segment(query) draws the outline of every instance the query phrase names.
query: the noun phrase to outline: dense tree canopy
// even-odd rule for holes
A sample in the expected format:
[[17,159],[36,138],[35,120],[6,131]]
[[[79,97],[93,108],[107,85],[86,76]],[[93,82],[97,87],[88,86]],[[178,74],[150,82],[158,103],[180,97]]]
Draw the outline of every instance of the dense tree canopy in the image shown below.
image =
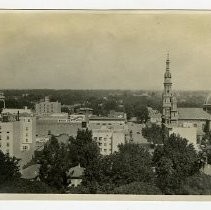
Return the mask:
[[87,186],[93,188],[89,191],[92,193],[110,193],[114,188],[134,182],[153,182],[153,177],[152,162],[151,157],[147,149],[144,148],[137,144],[127,143],[119,146],[119,151],[111,155],[102,157],[102,155],[86,168],[83,183],[83,185],[87,187]]
[[14,157],[10,157],[8,154],[4,154],[1,150],[0,152],[0,184],[1,184],[8,181],[13,181],[15,179],[19,178],[21,174],[20,175],[19,168],[19,160]]
[[156,169],[157,179],[157,183],[164,193],[173,194],[175,191],[187,177],[191,176],[199,172],[200,167],[199,162],[199,157],[192,144],[189,144],[187,140],[173,134],[168,138],[168,140],[164,142],[164,147],[159,147],[155,149],[154,157],[153,158]]

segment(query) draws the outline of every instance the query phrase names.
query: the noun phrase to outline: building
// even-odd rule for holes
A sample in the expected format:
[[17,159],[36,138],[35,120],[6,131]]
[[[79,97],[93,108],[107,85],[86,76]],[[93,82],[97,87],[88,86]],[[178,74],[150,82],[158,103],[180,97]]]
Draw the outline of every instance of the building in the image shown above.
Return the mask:
[[126,123],[126,119],[123,117],[120,118],[116,117],[99,117],[93,116],[89,118],[88,128],[92,131],[93,139],[97,142],[100,149],[101,154],[103,155],[107,155],[111,154],[116,151],[118,151],[118,145],[120,144],[124,144],[126,141],[126,136],[129,132],[128,127]]
[[17,158],[21,159],[20,164],[21,168],[20,169],[31,160],[34,154],[35,148],[35,141],[36,135],[35,137],[36,129],[36,119],[32,114],[31,110],[24,108],[26,109],[4,109],[2,112],[2,120],[0,123],[0,148],[4,153],[8,153],[10,156],[14,156]]
[[187,139],[189,143],[193,144],[193,145],[195,149],[198,149],[197,134],[197,128],[194,127],[190,127],[186,125],[186,127],[175,127],[171,128],[171,130],[169,132],[170,135],[174,133],[174,134],[178,135],[183,138]]
[[178,108],[178,126],[184,126],[185,124],[189,126],[197,128],[197,134],[198,140],[202,139],[203,134],[204,136],[204,131],[206,127],[206,125],[209,130],[210,128],[211,115],[206,112],[201,108]]
[[69,181],[69,187],[76,187],[80,185],[82,181],[82,177],[84,173],[85,169],[86,168],[81,167],[80,164],[76,166],[71,168],[70,169],[67,174],[70,178],[68,181]]
[[61,102],[60,104],[57,100],[57,102],[50,102],[49,97],[45,97],[45,100],[40,102],[35,105],[35,111],[37,116],[46,116],[50,115],[54,113],[61,113]]
[[161,125],[162,120],[162,116],[160,112],[157,110],[152,109],[154,108],[148,107],[147,107],[149,115],[149,122],[155,124]]
[[210,115],[211,113],[211,94],[209,94],[206,98],[203,105],[203,110],[209,113]]
[[169,55],[167,56],[166,65],[166,70],[164,76],[164,89],[162,97],[162,110],[163,108],[162,115],[162,122],[167,125],[176,126],[177,126],[178,115],[177,106],[177,102],[175,94],[172,91],[172,86],[171,75],[169,66],[170,64]]
[[62,134],[67,134],[67,135],[75,137],[77,134],[78,129],[82,129],[83,125],[83,120],[84,118],[80,116],[69,116],[65,114],[63,116],[61,115],[57,115],[53,114],[48,116],[38,117],[36,121],[36,136],[39,137],[47,137],[50,135],[58,136]]

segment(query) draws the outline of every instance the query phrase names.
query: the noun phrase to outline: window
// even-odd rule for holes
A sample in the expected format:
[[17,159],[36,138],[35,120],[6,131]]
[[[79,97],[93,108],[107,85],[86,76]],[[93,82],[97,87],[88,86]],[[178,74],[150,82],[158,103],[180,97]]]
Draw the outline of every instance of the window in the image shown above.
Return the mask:
[[104,143],[104,146],[107,146],[107,143]]
[[99,140],[102,140],[102,137],[99,137]]
[[28,139],[26,139],[26,142],[28,142]]
[[108,138],[104,138],[104,141],[108,140],[106,139]]
[[194,123],[194,127],[197,127],[197,125],[198,124]]
[[107,149],[104,149],[104,152],[107,152]]
[[106,125],[106,123],[104,123],[101,125]]
[[28,133],[26,133],[26,137],[28,137]]
[[9,147],[9,143],[7,142],[6,146]]
[[1,125],[0,128],[1,130]]
[[7,133],[10,133],[8,130]]
[[30,122],[30,119],[28,119],[28,122]]
[[23,150],[27,150],[29,148],[27,146],[23,146],[22,148]]
[[101,144],[103,143],[98,143],[99,146],[103,145]]
[[97,137],[94,137],[94,140],[97,141]]
[[0,149],[1,147],[1,142],[0,144]]
[[28,131],[28,127],[26,127],[26,131]]
[[7,140],[9,140],[9,136],[7,136]]
[[1,134],[0,136],[0,141],[1,139]]

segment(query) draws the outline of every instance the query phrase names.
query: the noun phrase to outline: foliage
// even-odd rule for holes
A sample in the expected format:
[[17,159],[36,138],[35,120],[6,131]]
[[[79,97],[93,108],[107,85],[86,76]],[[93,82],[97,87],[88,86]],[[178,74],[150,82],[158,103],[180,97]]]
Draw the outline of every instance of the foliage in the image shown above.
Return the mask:
[[152,126],[147,126],[143,128],[142,129],[142,133],[143,137],[145,137],[148,141],[149,142],[155,144],[163,144],[164,141],[167,137],[168,133],[165,127],[161,127],[155,124],[150,125]]
[[132,182],[132,183],[124,185],[123,185],[119,187],[114,188],[113,192],[111,193],[116,194],[129,194],[146,195],[161,195],[162,193],[159,188],[151,184],[143,182]]
[[68,183],[67,182],[67,177],[66,172],[70,167],[72,162],[67,159],[68,152],[67,147],[63,144],[59,144],[57,139],[53,136],[50,141],[45,146],[43,150],[41,155],[40,155],[38,160],[41,165],[40,167],[40,171],[39,176],[41,180],[41,181],[46,183],[50,186],[54,187],[58,189],[62,189],[66,187]]
[[0,153],[0,184],[5,183],[3,182],[11,181],[15,179],[20,177],[19,166],[19,161],[18,159],[14,157],[10,157],[9,154],[4,154],[1,150]]
[[87,167],[92,163],[92,161],[97,159],[100,154],[99,148],[97,144],[92,138],[92,133],[90,130],[86,129],[87,130],[78,130],[76,138],[70,138],[69,152],[68,155],[69,159],[71,160],[73,165],[77,165],[80,163],[81,166],[86,168]]
[[153,159],[156,168],[157,182],[158,187],[166,194],[174,194],[175,190],[181,185],[182,181],[198,172],[200,168],[199,162],[199,158],[192,144],[188,144],[187,140],[176,135],[172,134],[167,141],[164,142],[164,146],[156,148]]
[[16,180],[6,182],[0,185],[0,193],[61,193],[61,192],[51,187],[50,187],[46,184],[42,182],[38,181],[32,181],[24,179],[14,179]]
[[83,180],[83,186],[92,186],[91,193],[107,193],[111,192],[114,188],[134,182],[153,182],[153,177],[152,164],[151,157],[147,149],[143,148],[139,144],[127,143],[119,146],[119,151],[111,155],[103,157],[100,157],[94,161],[86,168],[85,173]]
[[189,195],[211,195],[211,176],[204,174],[202,174],[198,173],[193,176],[191,176],[185,179],[182,183],[180,187],[176,192],[176,194]]

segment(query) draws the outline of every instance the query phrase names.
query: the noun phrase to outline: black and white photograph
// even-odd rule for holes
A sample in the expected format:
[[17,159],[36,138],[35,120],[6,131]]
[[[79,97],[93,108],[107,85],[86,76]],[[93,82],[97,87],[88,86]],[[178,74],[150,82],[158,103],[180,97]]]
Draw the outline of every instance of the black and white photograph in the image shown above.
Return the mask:
[[211,11],[173,11],[113,10],[107,11],[91,10],[0,10],[0,179],[0,194],[42,194],[139,195],[169,195],[211,195],[211,41]]

